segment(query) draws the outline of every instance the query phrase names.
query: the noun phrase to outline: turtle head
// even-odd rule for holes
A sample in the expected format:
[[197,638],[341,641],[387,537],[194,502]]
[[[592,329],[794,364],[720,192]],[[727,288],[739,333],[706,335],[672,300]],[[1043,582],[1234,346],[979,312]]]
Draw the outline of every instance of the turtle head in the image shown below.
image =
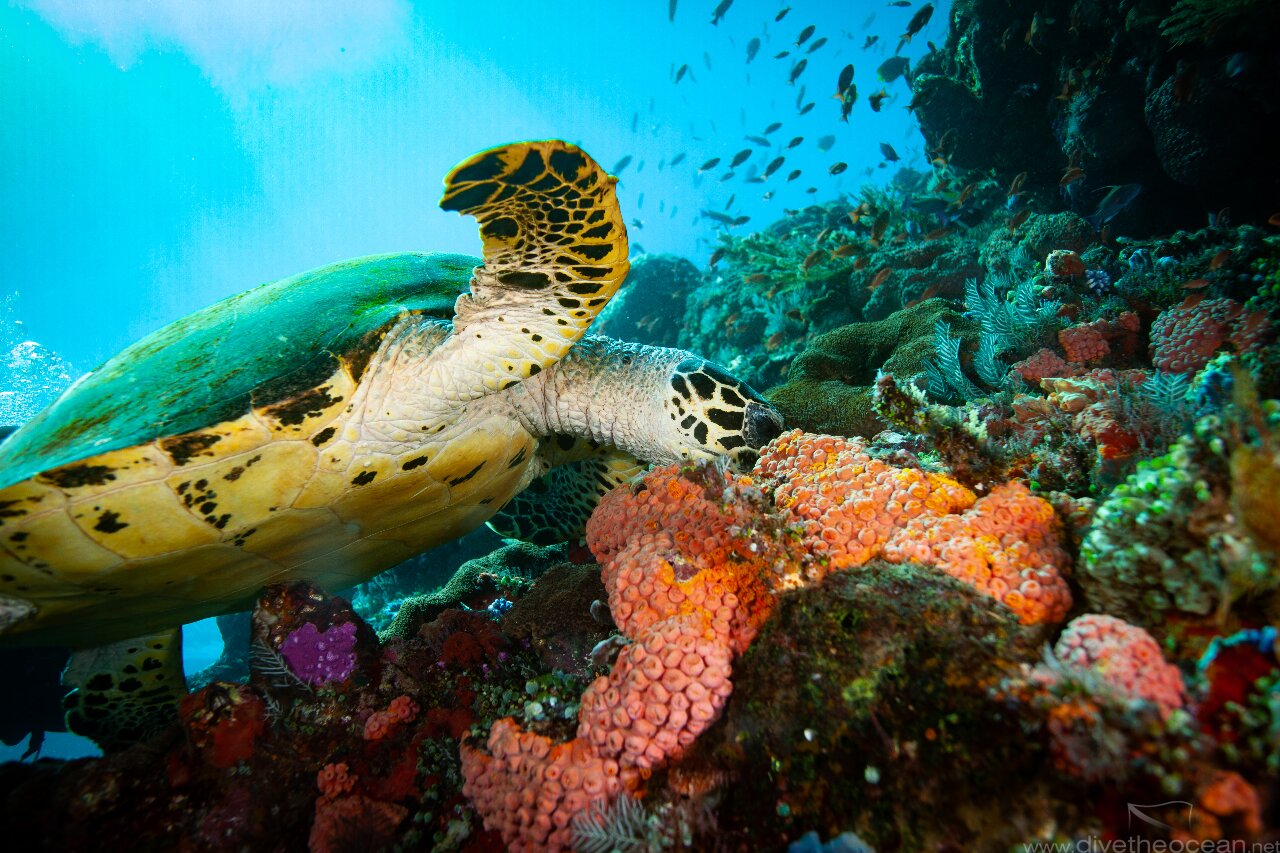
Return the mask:
[[663,403],[678,434],[679,453],[683,459],[699,459],[727,457],[740,467],[749,468],[755,463],[758,449],[783,432],[782,416],[748,384],[736,378],[714,363],[693,355],[688,355],[674,366],[669,380],[672,391]]

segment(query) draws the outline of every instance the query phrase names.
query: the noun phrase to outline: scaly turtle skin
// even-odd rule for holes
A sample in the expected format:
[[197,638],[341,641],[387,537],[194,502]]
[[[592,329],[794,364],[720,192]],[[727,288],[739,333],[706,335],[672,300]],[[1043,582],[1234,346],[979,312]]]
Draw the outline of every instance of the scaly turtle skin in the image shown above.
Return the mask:
[[[479,526],[554,464],[595,456],[583,487],[597,492],[636,464],[728,456],[740,462],[780,430],[780,418],[751,388],[692,354],[583,336],[586,329],[623,280],[628,268],[626,235],[610,176],[575,146],[555,141],[511,145],[475,155],[448,175],[442,207],[477,217],[484,244],[484,265],[458,255],[397,254],[346,261],[257,288],[209,307],[154,333],[113,358],[0,445],[0,639],[86,648],[116,643],[101,659],[146,673],[175,650],[173,636],[144,638],[179,624],[249,606],[263,585],[304,579],[335,590],[363,581],[410,556]],[[93,681],[96,663],[80,665],[81,681]]]

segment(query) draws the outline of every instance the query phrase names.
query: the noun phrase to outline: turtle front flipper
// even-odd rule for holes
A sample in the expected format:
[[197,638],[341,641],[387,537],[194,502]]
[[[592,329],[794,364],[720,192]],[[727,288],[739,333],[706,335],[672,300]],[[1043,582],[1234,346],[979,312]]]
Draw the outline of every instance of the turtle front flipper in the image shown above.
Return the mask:
[[561,360],[619,288],[629,269],[627,236],[615,193],[615,180],[578,147],[561,141],[517,143],[483,152],[462,163],[449,174],[440,207],[476,217],[483,240],[484,265],[474,270],[470,291],[456,301],[452,337],[432,355],[424,379],[434,395],[446,403],[462,403],[511,386]]
[[73,688],[63,701],[69,731],[92,739],[106,752],[118,751],[150,738],[177,720],[177,706],[186,692],[182,664],[181,628],[118,642],[97,648],[73,653],[62,678],[63,687]]
[[501,536],[540,545],[579,541],[584,535],[586,522],[603,496],[617,486],[628,482],[649,467],[628,452],[609,447],[601,449],[596,455],[557,466],[537,479],[505,505],[487,524]]

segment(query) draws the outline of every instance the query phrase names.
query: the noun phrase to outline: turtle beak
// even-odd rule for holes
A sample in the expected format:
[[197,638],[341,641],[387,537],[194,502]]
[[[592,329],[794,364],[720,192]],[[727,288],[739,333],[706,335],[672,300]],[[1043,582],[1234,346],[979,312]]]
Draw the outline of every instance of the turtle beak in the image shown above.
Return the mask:
[[752,400],[748,400],[745,409],[743,436],[750,448],[754,450],[758,449],[781,434],[783,427],[783,418],[777,410],[765,403]]

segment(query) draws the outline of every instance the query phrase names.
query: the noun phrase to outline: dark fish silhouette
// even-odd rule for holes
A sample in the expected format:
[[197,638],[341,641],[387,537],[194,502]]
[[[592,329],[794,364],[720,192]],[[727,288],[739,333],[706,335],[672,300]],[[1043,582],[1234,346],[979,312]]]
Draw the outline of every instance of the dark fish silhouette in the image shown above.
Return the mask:
[[617,175],[631,163],[633,159],[631,155],[626,155],[617,162],[611,171],[612,174]]
[[731,225],[736,227],[745,224],[750,221],[750,216],[740,216],[732,220]]
[[721,176],[720,182],[725,182],[735,177],[735,171],[730,171]]
[[914,14],[909,23],[906,32],[901,36],[901,40],[895,53],[899,52],[905,44],[909,43],[912,37],[923,29],[928,23],[934,11],[934,7],[930,2],[923,6]]
[[799,111],[799,115],[803,116],[809,112],[814,108],[815,104],[813,101],[804,105]]
[[838,79],[837,92],[837,97],[841,97],[851,84],[852,84],[855,72],[854,64],[848,64],[841,71]]
[[873,111],[878,112],[880,111],[884,100],[888,97],[887,91],[882,88],[880,91],[868,97],[868,101]]
[[820,37],[811,44],[806,53],[811,54],[825,45],[828,41],[826,37]]
[[832,176],[838,175],[845,171],[848,165],[844,162],[838,162],[829,167],[828,171]]
[[790,11],[791,7],[785,7],[777,13],[775,18],[775,22],[780,22],[787,14]]
[[711,21],[712,25],[717,25],[722,19],[733,3],[733,0],[722,0],[713,12],[713,17]]
[[825,152],[829,150],[833,147],[835,140],[835,135],[827,135],[820,138],[817,143],[819,151]]
[[779,59],[784,58],[790,55],[790,52],[784,50],[775,55],[774,59]]
[[893,56],[878,67],[877,72],[880,79],[884,82],[891,82],[901,76],[909,70],[909,60],[900,56]]
[[890,162],[896,162],[901,158],[890,144],[881,141],[880,148],[885,159]]
[[787,181],[789,182],[794,180],[801,175],[801,170],[795,169],[788,174]]
[[1137,183],[1112,186],[1109,192],[1099,203],[1094,212],[1085,218],[1096,228],[1100,228],[1124,210],[1135,200],[1142,190],[1142,185]]
[[701,211],[701,216],[722,224],[728,225],[733,223],[733,217],[718,211],[710,211],[705,209]]
[[685,159],[686,155],[683,151],[674,157],[670,162],[670,166],[674,167],[680,163]]
[[748,135],[743,137],[754,144],[766,147],[773,145],[766,137]]
[[797,93],[795,104],[797,109],[801,107],[804,102],[805,91],[805,87],[806,86],[802,85]]
[[856,86],[850,86],[841,99],[841,120],[847,123],[850,114],[853,107],[856,102],[857,95]]
[[804,28],[799,35],[796,46],[801,46],[813,35],[816,29],[815,25],[809,25]]
[[736,154],[730,164],[730,168],[734,169],[750,158],[752,151],[749,149],[744,149],[737,154]]
[[736,198],[736,194],[731,194],[729,199],[725,206],[726,211],[731,207]]
[[769,125],[762,133],[766,136],[776,131],[781,128],[782,124],[779,122],[774,122]]
[[631,132],[635,133],[637,131],[638,123],[638,112],[633,115],[633,119],[631,125]]
[[716,157],[709,160],[702,165],[698,171],[702,172],[708,171],[720,163],[720,158]]
[[789,83],[793,85],[803,72],[807,66],[807,60],[801,59],[792,69],[790,76]]
[[678,0],[669,0],[668,7],[669,22],[673,23],[677,8],[677,4]]
[[867,37],[862,49],[865,51],[875,44],[878,40],[879,36],[877,35],[872,35]]
[[677,71],[675,77],[675,83],[677,84],[681,81],[688,71],[688,64],[683,64]]
[[779,156],[770,162],[762,175],[767,178],[777,171],[785,162],[785,157]]
[[759,38],[754,38],[749,41],[746,49],[747,63],[750,63],[756,56],[761,45],[761,42]]
[[787,148],[789,149],[793,148],[804,142],[804,138],[799,136],[794,138],[788,143]]

